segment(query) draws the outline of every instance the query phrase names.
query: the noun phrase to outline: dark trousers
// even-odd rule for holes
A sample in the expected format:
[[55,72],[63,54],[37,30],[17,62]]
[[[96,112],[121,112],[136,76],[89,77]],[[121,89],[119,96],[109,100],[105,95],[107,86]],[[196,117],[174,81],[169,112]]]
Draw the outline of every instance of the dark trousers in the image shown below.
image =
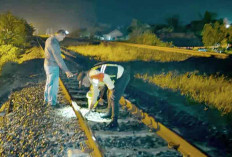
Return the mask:
[[111,114],[111,118],[114,120],[117,120],[118,119],[119,109],[119,101],[122,95],[123,95],[126,88],[128,84],[130,79],[130,75],[128,71],[124,70],[124,72],[121,77],[120,79],[119,77],[119,79],[115,81],[115,85],[114,92],[111,94],[110,95],[108,91],[108,113]]

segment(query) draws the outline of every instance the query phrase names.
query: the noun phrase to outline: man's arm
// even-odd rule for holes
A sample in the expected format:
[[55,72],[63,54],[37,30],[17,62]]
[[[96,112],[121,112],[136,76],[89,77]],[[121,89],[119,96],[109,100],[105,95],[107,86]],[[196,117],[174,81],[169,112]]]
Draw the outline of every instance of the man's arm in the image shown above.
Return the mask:
[[90,108],[91,110],[92,108],[97,101],[98,95],[99,97],[99,92],[98,85],[97,85],[93,83],[91,90],[92,94],[92,100]]
[[51,44],[50,49],[53,56],[55,60],[58,65],[65,73],[68,72],[69,72],[69,71],[64,61],[61,56],[61,52],[60,48],[58,44],[54,43],[51,42]]

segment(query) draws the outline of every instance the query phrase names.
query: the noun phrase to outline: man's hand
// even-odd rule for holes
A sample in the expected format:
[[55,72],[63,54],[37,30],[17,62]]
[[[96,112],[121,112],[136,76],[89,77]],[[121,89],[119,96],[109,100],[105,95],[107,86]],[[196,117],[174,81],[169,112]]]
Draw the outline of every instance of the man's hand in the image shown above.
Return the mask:
[[89,107],[89,110],[92,110],[95,104],[91,103]]
[[98,104],[102,106],[103,104],[104,106],[104,99],[100,98],[98,101]]
[[108,89],[108,97],[113,100],[114,100],[115,96],[114,95],[115,90],[114,89],[110,89],[109,91]]
[[67,71],[66,74],[67,77],[69,78],[73,77],[73,74],[69,71]]

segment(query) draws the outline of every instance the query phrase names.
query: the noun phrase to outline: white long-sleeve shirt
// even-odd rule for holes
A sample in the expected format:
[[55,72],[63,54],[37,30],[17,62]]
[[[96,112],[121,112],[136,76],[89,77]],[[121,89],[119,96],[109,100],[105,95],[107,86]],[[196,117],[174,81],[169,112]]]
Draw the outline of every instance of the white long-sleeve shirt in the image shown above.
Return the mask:
[[[91,91],[92,95],[92,104],[95,104],[99,95],[100,89],[99,91],[99,86],[103,86],[106,85],[108,89],[113,90],[115,86],[114,85],[114,81],[112,80],[111,79],[109,75],[105,73],[103,73],[97,70],[91,69],[88,74],[90,79],[90,81],[92,85]],[[124,68],[122,66],[118,65],[116,66],[118,66],[117,79],[121,77],[124,71]]]

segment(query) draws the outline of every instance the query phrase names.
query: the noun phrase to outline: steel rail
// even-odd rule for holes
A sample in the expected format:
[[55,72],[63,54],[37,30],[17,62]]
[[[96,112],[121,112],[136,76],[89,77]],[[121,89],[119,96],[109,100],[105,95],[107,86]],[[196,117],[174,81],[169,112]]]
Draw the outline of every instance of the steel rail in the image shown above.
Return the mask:
[[185,157],[207,157],[207,155],[192,145],[184,139],[182,137],[171,130],[169,129],[161,123],[156,121],[155,118],[154,118],[150,116],[146,113],[139,109],[133,104],[129,101],[127,100],[123,97],[121,97],[120,102],[120,103],[124,109],[125,108],[131,112],[134,115],[142,122],[150,128],[155,131],[157,135],[158,135],[168,142],[168,146],[177,150]]
[[69,103],[72,107],[77,117],[82,130],[84,131],[86,136],[87,136],[88,141],[86,141],[86,143],[90,149],[87,148],[87,150],[82,150],[86,152],[87,151],[91,156],[96,157],[103,157],[102,152],[92,132],[86,123],[82,115],[79,111],[79,106],[74,102],[73,102],[69,93],[61,79],[59,77],[59,82],[65,97]]

